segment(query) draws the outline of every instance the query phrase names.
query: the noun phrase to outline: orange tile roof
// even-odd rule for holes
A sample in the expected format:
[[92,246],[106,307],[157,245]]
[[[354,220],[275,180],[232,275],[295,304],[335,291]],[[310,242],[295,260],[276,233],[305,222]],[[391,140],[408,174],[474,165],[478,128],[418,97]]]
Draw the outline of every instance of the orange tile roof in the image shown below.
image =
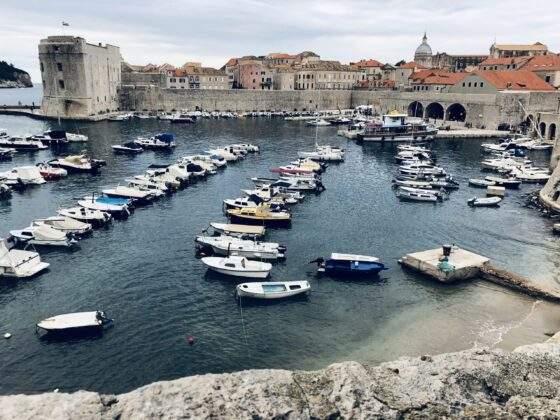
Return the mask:
[[226,66],[233,66],[237,65],[238,61],[238,59],[236,58],[231,58],[227,61]]
[[355,63],[351,63],[351,65],[353,65],[359,68],[377,67],[381,67],[384,65],[378,61],[374,59],[370,59],[366,60],[363,59]]
[[412,69],[425,69],[427,68],[413,61],[400,65],[399,68]]
[[286,53],[270,53],[267,57],[271,59],[294,59],[295,57],[295,55],[291,55]]
[[415,83],[430,85],[453,85],[466,77],[469,73],[461,72],[450,72],[442,70],[420,70],[422,71],[414,72],[409,78]]
[[490,57],[480,63],[481,66],[490,65],[503,65],[520,64],[530,60],[531,57],[526,56],[523,56],[519,57],[510,57],[494,58]]
[[529,62],[522,67],[523,70],[527,70],[535,72],[540,71],[560,71],[560,54],[547,54],[549,55],[536,56],[532,58]]
[[531,71],[524,70],[510,71],[487,71],[477,70],[471,74],[476,74],[483,78],[499,90],[511,90],[534,91],[554,91],[555,89]]

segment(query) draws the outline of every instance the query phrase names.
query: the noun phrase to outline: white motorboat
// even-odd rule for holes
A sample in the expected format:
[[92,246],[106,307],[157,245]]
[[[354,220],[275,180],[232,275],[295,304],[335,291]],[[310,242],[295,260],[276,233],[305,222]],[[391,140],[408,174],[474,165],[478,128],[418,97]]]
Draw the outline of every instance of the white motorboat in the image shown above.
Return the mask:
[[69,233],[79,235],[85,235],[92,232],[92,224],[86,223],[64,216],[53,216],[47,218],[41,219],[37,219],[33,221],[33,226],[48,226],[54,229],[61,231],[65,233]]
[[235,255],[245,257],[249,259],[270,260],[276,260],[285,258],[285,254],[286,248],[278,243],[270,242],[261,242],[237,238],[231,236],[223,235],[221,236],[197,236],[195,240],[200,249],[210,249],[217,255]]
[[129,113],[124,113],[120,114],[116,114],[111,116],[107,118],[109,122],[110,121],[126,121],[131,119],[132,115]]
[[204,154],[202,155],[194,155],[192,156],[193,158],[211,163],[217,168],[223,168],[227,166],[227,162],[222,156],[215,154]]
[[53,228],[47,225],[42,225],[34,226],[32,225],[24,229],[18,230],[11,230],[10,234],[16,242],[24,244],[31,244],[39,246],[54,246],[69,247],[76,244],[77,240],[71,237],[67,234],[59,230]]
[[474,207],[489,207],[498,206],[502,199],[503,198],[499,197],[493,196],[495,197],[484,197],[480,198],[476,197],[472,198],[467,201],[468,205]]
[[225,160],[227,162],[232,162],[237,161],[239,157],[232,153],[227,150],[221,149],[211,149],[213,150],[209,150],[206,152],[210,155],[215,155],[219,156]]
[[256,239],[264,237],[266,231],[264,226],[259,226],[240,224],[221,223],[215,222],[211,222],[210,225],[218,234],[224,234],[230,236],[242,238],[251,238]]
[[305,281],[286,281],[284,282],[252,282],[239,284],[236,288],[236,293],[238,297],[244,298],[267,299],[277,299],[286,298],[298,295],[310,293],[311,289],[309,282]]
[[44,145],[40,140],[36,140],[32,138],[14,137],[0,137],[0,147],[8,148],[13,149],[25,151],[32,151],[43,150],[48,148],[48,146]]
[[520,187],[521,181],[514,177],[510,177],[506,178],[492,176],[489,176],[485,177],[486,180],[494,183],[494,185],[506,187],[504,188],[511,188],[515,189]]
[[140,187],[146,187],[149,189],[153,189],[154,191],[158,190],[164,193],[168,193],[172,191],[165,182],[158,180],[154,178],[128,178],[124,180],[129,183],[130,186],[137,187],[143,189]]
[[17,184],[26,186],[29,185],[40,185],[46,182],[40,172],[39,168],[35,166],[22,166],[20,167],[16,167],[9,171],[8,172],[0,173],[0,180],[5,180],[7,185],[12,185]]
[[325,162],[339,162],[344,160],[344,153],[339,150],[341,149],[317,149],[316,151],[308,152],[299,152],[297,157],[304,158],[308,158],[314,161]]
[[272,264],[258,261],[252,261],[240,256],[230,256],[228,257],[207,257],[201,258],[202,263],[206,265],[209,269],[218,273],[235,277],[254,278],[267,278],[272,268]]
[[255,145],[251,144],[247,144],[243,143],[244,144],[233,144],[229,146],[240,149],[250,153],[256,153],[260,151],[259,147]]
[[47,181],[51,181],[58,180],[68,175],[68,173],[65,169],[51,166],[47,163],[39,163],[36,165],[39,170],[40,174],[43,178],[43,179]]
[[69,208],[65,208],[59,209],[57,213],[62,216],[65,216],[85,223],[89,223],[95,226],[99,226],[105,224],[111,220],[111,214],[95,209],[86,208],[79,206],[77,207]]
[[45,270],[49,267],[48,263],[41,261],[41,257],[37,252],[17,249],[10,249],[4,239],[0,239],[0,277],[7,277],[24,278],[31,277]]
[[61,158],[56,159],[48,162],[51,166],[57,167],[65,169],[70,173],[94,173],[99,171],[100,167],[105,166],[105,161],[91,158],[84,154],[78,155],[72,155]]
[[112,149],[115,153],[126,154],[138,154],[143,152],[144,150],[143,148],[133,141],[129,142],[127,142],[123,144],[111,145]]
[[256,196],[260,198],[260,199],[264,201],[268,201],[273,197],[276,192],[276,190],[269,185],[263,184],[256,188],[251,190],[249,189],[242,189],[241,191],[248,196]]
[[468,182],[470,186],[482,188],[486,188],[490,186],[496,185],[494,181],[490,181],[486,179],[479,179],[473,178],[468,180]]
[[319,192],[324,190],[323,184],[319,181],[315,179],[309,179],[293,177],[281,177],[283,178],[270,185],[270,188],[277,190],[282,189],[288,191],[317,191]]
[[256,207],[264,202],[262,198],[256,195],[249,195],[251,196],[232,199],[224,199],[223,204],[226,209],[252,207]]
[[171,149],[177,146],[174,140],[174,135],[170,133],[162,133],[149,137],[139,137],[133,142],[135,143],[143,148],[148,149]]
[[314,119],[316,120],[307,121],[306,123],[307,125],[318,126],[330,126],[331,124],[327,120],[323,119]]
[[85,134],[76,133],[66,132],[66,137],[68,141],[73,142],[86,142],[89,140],[88,136],[84,135]]
[[444,199],[448,196],[446,191],[444,189],[443,191],[430,188],[418,188],[403,186],[399,186],[399,190],[400,192],[404,192],[422,194],[428,194],[435,195],[438,199],[442,200]]
[[438,132],[437,128],[419,119],[412,119],[406,114],[394,110],[387,114],[382,116],[382,120],[380,123],[376,121],[366,124],[363,133],[358,134],[358,140],[376,142],[424,142],[433,140]]
[[148,203],[154,200],[156,196],[153,192],[149,191],[144,191],[138,188],[132,187],[122,186],[118,186],[114,188],[106,189],[102,190],[103,194],[109,197],[123,198],[132,200],[136,203]]
[[509,174],[525,183],[546,183],[550,177],[549,171],[545,169],[541,169],[530,167],[519,167],[511,170]]
[[[212,163],[210,159],[201,159],[197,156],[187,156],[179,159],[178,161],[180,165],[186,167],[187,171],[193,174],[193,176],[197,176],[212,175],[217,173],[217,167]],[[197,173],[195,168],[200,166],[201,170]],[[190,172],[188,169],[191,169]]]
[[408,201],[429,202],[437,202],[438,198],[435,194],[427,193],[421,193],[408,191],[404,191],[399,188],[397,192],[397,197],[402,200]]
[[539,139],[536,139],[532,140],[525,141],[518,143],[518,147],[523,148],[529,150],[546,150],[551,149],[553,148],[553,144],[544,142],[544,141]]
[[181,187],[184,183],[168,172],[167,169],[148,169],[145,174],[133,176],[137,179],[152,180],[159,182],[163,182],[168,188],[177,189]]
[[445,176],[446,174],[445,170],[442,167],[434,166],[428,163],[415,163],[408,165],[403,165],[399,166],[400,173],[407,175],[411,175],[420,174],[436,176]]
[[64,314],[51,317],[43,320],[37,323],[37,327],[48,332],[62,332],[71,330],[94,329],[101,329],[113,321],[107,317],[103,311],[91,311],[89,312],[83,312]]
[[78,205],[86,209],[108,213],[117,218],[127,218],[131,212],[132,201],[128,199],[108,197],[104,195],[91,194],[86,196],[81,200],[78,201]]
[[431,153],[431,149],[421,146],[414,145],[408,144],[402,144],[397,146],[397,149],[400,151],[416,152],[421,153]]

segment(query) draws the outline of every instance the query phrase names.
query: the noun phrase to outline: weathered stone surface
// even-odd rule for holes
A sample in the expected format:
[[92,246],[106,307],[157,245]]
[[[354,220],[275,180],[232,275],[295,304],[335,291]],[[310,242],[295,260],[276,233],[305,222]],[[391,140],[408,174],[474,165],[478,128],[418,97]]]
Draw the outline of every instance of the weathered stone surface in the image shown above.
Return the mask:
[[323,370],[312,372],[277,370],[255,370],[227,374],[194,376],[171,381],[154,383],[125,394],[113,396],[81,391],[73,394],[54,393],[30,396],[0,396],[0,419],[54,418],[59,419],[228,418],[244,419],[273,418],[279,419],[320,418],[330,419],[341,418],[367,419],[374,418],[479,418],[560,417],[560,344],[552,340],[545,343],[520,347],[511,353],[499,350],[473,349],[456,353],[401,359],[376,366],[366,366],[353,362],[334,364]]

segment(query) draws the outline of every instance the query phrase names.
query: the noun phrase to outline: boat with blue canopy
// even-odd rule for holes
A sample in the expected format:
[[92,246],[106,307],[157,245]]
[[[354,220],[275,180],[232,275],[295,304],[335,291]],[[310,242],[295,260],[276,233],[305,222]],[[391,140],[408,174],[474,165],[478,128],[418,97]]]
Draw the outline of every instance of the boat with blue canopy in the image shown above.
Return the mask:
[[318,258],[309,263],[317,263],[319,273],[324,273],[334,275],[377,275],[382,271],[387,269],[384,264],[380,262],[378,258],[370,256],[352,254],[332,253],[329,259]]

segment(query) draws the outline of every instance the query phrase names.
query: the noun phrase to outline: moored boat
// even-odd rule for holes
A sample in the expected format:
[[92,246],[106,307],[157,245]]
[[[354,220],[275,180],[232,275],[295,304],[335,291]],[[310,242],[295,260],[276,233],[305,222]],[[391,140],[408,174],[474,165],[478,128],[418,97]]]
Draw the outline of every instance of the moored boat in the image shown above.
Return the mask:
[[265,299],[276,299],[287,298],[303,294],[307,294],[311,291],[311,287],[308,281],[286,281],[282,282],[252,282],[239,284],[236,288],[236,295],[242,298]]
[[59,209],[57,213],[60,215],[69,217],[73,219],[92,224],[94,226],[101,226],[107,223],[111,220],[111,215],[108,213],[99,210],[86,208],[79,206],[78,207],[66,208]]
[[89,312],[83,312],[64,314],[51,317],[43,320],[36,324],[37,328],[44,330],[51,333],[56,332],[61,332],[88,329],[101,329],[111,323],[113,321],[107,317],[103,311],[91,311]]
[[291,222],[291,214],[285,210],[277,211],[272,211],[269,205],[260,205],[262,206],[248,208],[234,209],[227,210],[227,214],[232,223],[253,224],[268,226],[275,226],[280,227],[285,226],[289,226]]
[[230,256],[228,257],[207,257],[201,258],[202,263],[206,265],[209,269],[218,273],[234,277],[255,278],[267,278],[272,268],[272,264],[258,261],[252,261],[240,256]]
[[370,256],[351,254],[332,253],[330,257],[326,260],[320,257],[315,260],[311,261],[311,263],[317,263],[318,267],[318,272],[323,273],[337,275],[377,275],[382,271],[387,269],[384,264],[380,262],[378,258]]
[[501,197],[494,196],[492,197],[481,197],[483,198],[474,197],[468,200],[467,202],[469,206],[476,207],[493,207],[498,206],[502,199]]
[[142,147],[133,141],[122,144],[114,145],[111,146],[113,151],[114,152],[118,154],[138,154],[143,152],[144,150]]
[[0,239],[0,277],[4,276],[5,277],[26,278],[34,276],[45,270],[49,267],[48,263],[42,261],[40,256],[37,252],[10,248],[5,239]]
[[100,168],[107,163],[103,160],[93,159],[88,156],[84,154],[78,155],[71,155],[64,157],[52,160],[48,162],[51,166],[62,168],[66,170],[70,173],[94,173],[98,172]]

